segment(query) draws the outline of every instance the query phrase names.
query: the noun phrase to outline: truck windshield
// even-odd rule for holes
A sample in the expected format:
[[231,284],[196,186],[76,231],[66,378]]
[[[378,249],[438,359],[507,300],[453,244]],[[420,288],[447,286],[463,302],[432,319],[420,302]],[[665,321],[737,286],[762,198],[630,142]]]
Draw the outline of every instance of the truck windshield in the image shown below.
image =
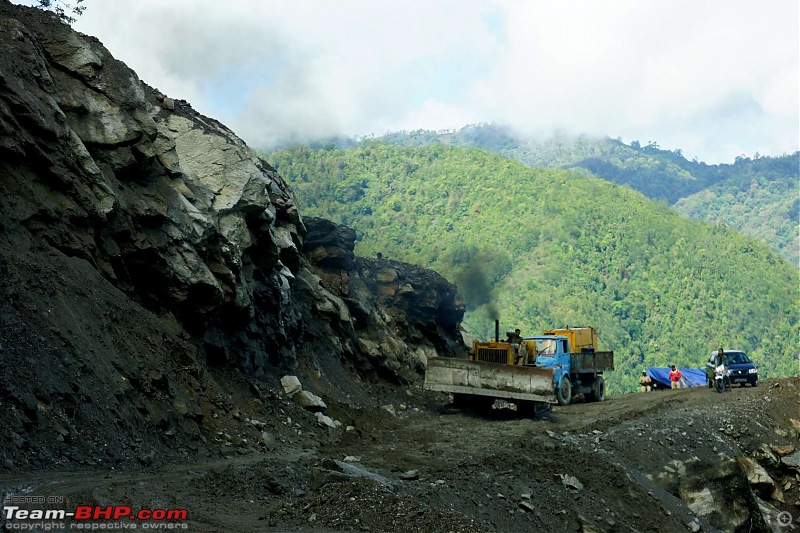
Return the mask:
[[537,356],[554,356],[556,352],[556,340],[552,339],[545,339],[543,340],[537,340],[536,343],[537,352]]

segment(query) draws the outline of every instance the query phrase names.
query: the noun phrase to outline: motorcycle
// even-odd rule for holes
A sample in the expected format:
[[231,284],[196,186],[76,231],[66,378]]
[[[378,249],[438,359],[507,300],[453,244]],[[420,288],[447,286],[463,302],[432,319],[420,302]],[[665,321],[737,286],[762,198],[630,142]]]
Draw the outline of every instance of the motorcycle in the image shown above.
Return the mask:
[[730,371],[723,365],[718,365],[715,370],[715,387],[718,393],[723,393],[726,387],[726,379],[729,380]]

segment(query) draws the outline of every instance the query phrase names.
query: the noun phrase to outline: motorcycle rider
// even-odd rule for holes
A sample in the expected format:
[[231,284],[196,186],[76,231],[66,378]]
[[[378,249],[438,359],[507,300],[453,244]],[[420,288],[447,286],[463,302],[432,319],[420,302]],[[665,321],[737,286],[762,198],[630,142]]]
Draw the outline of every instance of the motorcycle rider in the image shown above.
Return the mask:
[[728,362],[727,357],[722,347],[720,347],[714,359],[714,367],[715,369],[722,365],[723,369],[723,376],[726,376],[728,380],[731,378],[727,377]]

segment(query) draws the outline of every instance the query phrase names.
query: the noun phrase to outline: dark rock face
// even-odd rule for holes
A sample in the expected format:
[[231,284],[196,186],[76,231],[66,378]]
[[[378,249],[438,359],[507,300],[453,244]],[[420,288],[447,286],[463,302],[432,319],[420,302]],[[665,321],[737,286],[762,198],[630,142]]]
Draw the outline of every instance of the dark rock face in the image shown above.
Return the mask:
[[333,225],[330,221],[307,216],[304,220],[308,231],[304,252],[311,264],[311,275],[302,277],[310,288],[321,287],[325,290],[317,295],[317,310],[339,317],[338,335],[351,341],[360,355],[364,355],[385,374],[408,382],[424,369],[428,356],[439,355],[455,356],[464,354],[466,350],[460,340],[459,324],[464,314],[464,304],[453,286],[437,273],[402,262],[355,257],[353,253],[355,234],[351,229]]
[[[98,444],[76,436],[93,424],[102,440],[145,438],[139,449],[199,438],[213,428],[212,415],[226,404],[223,385],[215,375],[233,366],[252,379],[272,380],[280,367],[310,374],[329,397],[355,402],[375,402],[354,380],[381,374],[399,383],[418,379],[427,355],[460,351],[457,324],[464,312],[454,288],[436,274],[396,263],[363,260],[353,257],[354,230],[316,219],[308,231],[286,182],[225,126],[194,111],[185,101],[168,98],[141,82],[133,71],[112,57],[96,39],[74,32],[50,13],[0,2],[0,295],[0,401],[12,409],[0,416],[15,435],[13,461],[35,463],[46,458],[40,443],[57,436],[79,457]],[[116,419],[128,420],[130,428],[112,431]]]
[[[233,335],[242,323],[256,318],[253,303],[258,295],[277,302],[288,295],[289,278],[299,269],[303,227],[290,191],[273,169],[253,155],[241,141],[222,125],[196,113],[185,103],[177,102],[173,112],[164,108],[164,97],[140,82],[134,73],[110,56],[100,43],[71,31],[45,13],[18,10],[4,5],[0,33],[3,44],[0,120],[2,124],[4,225],[9,233],[27,233],[35,243],[45,243],[65,254],[90,261],[111,283],[135,295],[150,308],[173,311],[192,334],[206,334],[208,344],[225,352],[226,360],[241,359],[242,338],[219,343],[220,336]],[[278,321],[266,321],[266,336],[281,342],[290,336],[278,306]],[[257,355],[243,365],[250,370],[268,362]],[[276,348],[263,342],[260,353]]]

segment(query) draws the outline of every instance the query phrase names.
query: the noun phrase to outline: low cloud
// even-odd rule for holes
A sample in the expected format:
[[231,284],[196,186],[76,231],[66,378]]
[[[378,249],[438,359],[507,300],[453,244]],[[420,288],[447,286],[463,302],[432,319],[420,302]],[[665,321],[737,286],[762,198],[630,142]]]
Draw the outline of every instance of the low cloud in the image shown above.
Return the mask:
[[603,135],[658,144],[710,162],[730,161],[740,153],[780,154],[798,149],[799,10],[797,0],[777,0],[757,5],[741,0],[692,2],[644,3],[633,0],[538,2],[487,0],[385,3],[364,0],[309,4],[301,2],[238,0],[222,3],[209,0],[189,0],[121,2],[86,0],[87,10],[74,27],[97,37],[148,83],[225,122],[252,145],[263,146],[290,138],[301,140],[337,134],[381,134],[389,130],[457,128],[469,122],[503,122],[526,134],[546,136],[554,132]]

